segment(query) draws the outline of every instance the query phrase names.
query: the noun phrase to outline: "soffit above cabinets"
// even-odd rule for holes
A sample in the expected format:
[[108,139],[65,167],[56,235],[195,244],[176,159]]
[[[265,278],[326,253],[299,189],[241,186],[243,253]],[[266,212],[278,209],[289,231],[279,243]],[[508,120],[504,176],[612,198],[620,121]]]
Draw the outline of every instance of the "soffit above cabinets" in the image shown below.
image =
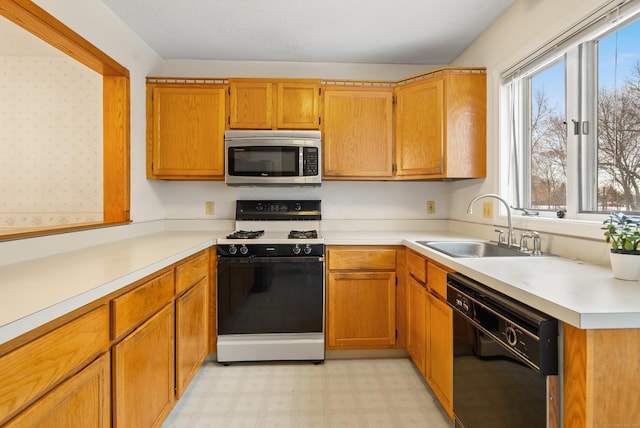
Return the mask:
[[450,64],[504,12],[513,4],[516,0],[328,0],[311,2],[302,0],[190,0],[183,2],[172,0],[101,0],[164,59],[181,59],[243,61],[325,62],[387,64]]

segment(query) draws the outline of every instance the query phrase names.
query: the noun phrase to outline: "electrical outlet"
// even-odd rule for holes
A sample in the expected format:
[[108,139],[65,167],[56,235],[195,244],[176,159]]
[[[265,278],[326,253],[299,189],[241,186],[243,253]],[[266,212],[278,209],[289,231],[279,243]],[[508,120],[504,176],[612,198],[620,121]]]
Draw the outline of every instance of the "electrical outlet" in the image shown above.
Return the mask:
[[209,201],[205,202],[205,211],[206,215],[214,215],[215,211],[215,203],[212,201]]
[[493,203],[491,202],[483,202],[482,205],[482,214],[483,218],[493,218]]
[[436,206],[435,201],[427,201],[427,206],[426,204],[427,210],[427,214],[435,214],[436,212]]

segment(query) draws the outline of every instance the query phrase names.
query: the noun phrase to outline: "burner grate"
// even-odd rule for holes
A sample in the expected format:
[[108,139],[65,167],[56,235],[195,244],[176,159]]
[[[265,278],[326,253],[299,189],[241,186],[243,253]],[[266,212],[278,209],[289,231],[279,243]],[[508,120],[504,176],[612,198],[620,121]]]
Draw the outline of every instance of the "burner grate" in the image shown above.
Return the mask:
[[314,239],[318,238],[318,234],[316,230],[309,230],[303,231],[293,230],[289,232],[288,238],[291,239]]
[[227,235],[228,240],[229,239],[254,239],[258,238],[264,234],[264,230],[254,231],[249,231],[239,230]]

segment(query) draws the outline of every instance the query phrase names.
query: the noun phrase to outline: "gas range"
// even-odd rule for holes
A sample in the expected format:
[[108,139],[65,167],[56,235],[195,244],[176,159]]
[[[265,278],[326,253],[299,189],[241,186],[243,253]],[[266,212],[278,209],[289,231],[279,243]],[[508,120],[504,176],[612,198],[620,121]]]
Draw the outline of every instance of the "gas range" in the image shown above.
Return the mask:
[[317,200],[238,200],[236,204],[236,230],[225,237],[217,240],[218,255],[225,256],[303,256],[307,255],[320,256],[324,254],[324,241],[320,232],[321,208],[321,201]]
[[236,232],[217,240],[217,285],[216,289],[217,345],[218,362],[285,360],[311,360],[316,362],[324,360],[325,339],[324,332],[324,271],[324,240],[320,234],[321,200],[241,200],[236,202]]

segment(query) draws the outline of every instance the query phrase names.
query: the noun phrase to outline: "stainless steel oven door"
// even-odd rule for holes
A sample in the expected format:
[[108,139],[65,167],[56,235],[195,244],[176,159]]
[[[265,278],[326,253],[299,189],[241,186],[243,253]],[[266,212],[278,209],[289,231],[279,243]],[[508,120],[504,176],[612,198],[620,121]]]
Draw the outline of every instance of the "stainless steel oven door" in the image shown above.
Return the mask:
[[219,361],[299,360],[303,359],[324,360],[324,257],[253,257],[247,258],[219,257],[217,272],[217,352]]
[[552,425],[556,417],[548,406],[549,399],[548,382],[554,383],[556,376],[544,376],[530,367],[454,309],[453,314],[454,337],[453,362],[453,406],[456,420],[454,426],[468,428],[544,428]]

